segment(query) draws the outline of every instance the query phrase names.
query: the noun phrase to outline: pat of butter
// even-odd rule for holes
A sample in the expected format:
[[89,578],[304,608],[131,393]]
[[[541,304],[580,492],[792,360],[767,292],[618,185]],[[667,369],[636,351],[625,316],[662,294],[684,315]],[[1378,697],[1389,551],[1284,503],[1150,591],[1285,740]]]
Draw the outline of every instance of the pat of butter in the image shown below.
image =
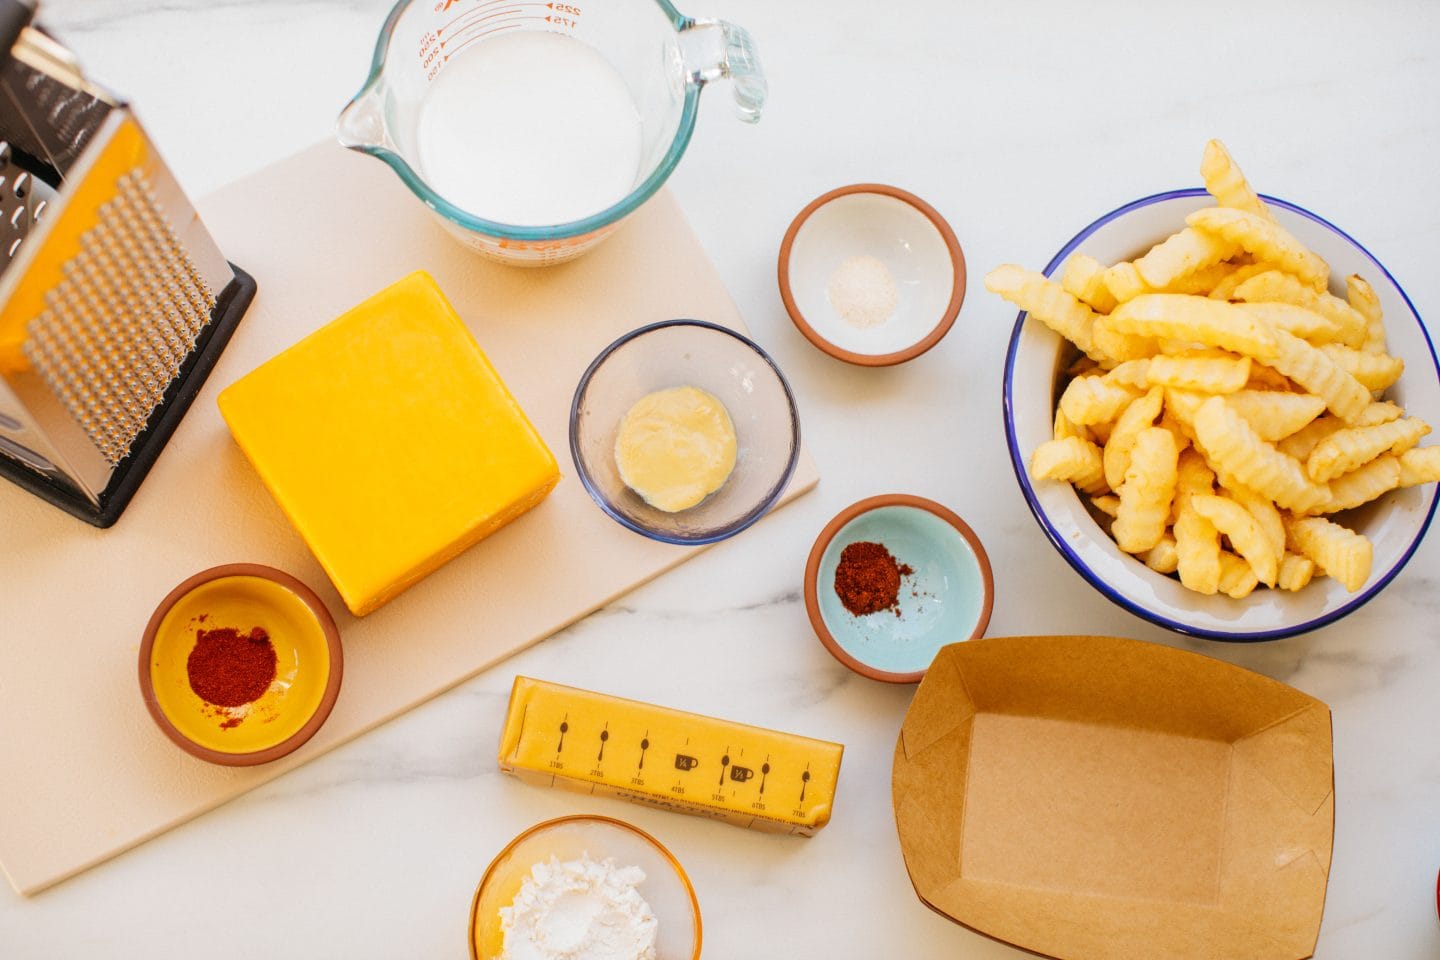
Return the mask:
[[520,676],[515,679],[499,750],[500,768],[528,782],[608,796],[760,830],[809,836],[829,822],[844,746],[573,688]]
[[429,274],[417,271],[383,290],[226,388],[217,401],[233,436],[354,614],[366,615],[494,531],[539,503],[559,481],[556,460]]

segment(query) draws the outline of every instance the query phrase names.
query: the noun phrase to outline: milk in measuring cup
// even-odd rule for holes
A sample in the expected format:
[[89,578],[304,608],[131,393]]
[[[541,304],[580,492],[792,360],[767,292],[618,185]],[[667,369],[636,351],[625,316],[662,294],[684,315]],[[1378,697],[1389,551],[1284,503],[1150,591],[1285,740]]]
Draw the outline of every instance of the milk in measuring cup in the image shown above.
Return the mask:
[[424,178],[445,200],[476,216],[507,224],[537,226],[567,223],[599,212],[625,197],[635,185],[642,152],[641,119],[623,79],[597,50],[574,38],[555,33],[525,30],[474,41],[451,58],[426,93],[420,107],[417,134],[418,155]]

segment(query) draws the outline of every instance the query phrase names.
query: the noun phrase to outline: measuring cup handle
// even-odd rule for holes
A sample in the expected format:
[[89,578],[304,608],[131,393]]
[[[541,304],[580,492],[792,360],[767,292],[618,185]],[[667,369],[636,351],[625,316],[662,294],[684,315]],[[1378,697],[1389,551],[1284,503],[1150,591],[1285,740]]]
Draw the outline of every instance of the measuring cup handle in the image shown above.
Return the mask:
[[702,86],[717,79],[728,78],[732,83],[737,113],[741,120],[752,123],[759,121],[767,97],[768,85],[759,62],[754,42],[746,30],[727,21],[711,19],[691,20],[681,31],[682,48],[686,69],[691,81]]

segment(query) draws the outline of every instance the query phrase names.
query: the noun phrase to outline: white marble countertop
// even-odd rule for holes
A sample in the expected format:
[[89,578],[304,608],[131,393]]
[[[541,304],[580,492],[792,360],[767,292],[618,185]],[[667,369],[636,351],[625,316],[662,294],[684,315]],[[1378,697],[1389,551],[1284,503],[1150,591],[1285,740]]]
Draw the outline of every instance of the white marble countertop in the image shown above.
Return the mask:
[[[1440,696],[1440,537],[1433,537],[1383,596],[1340,624],[1300,638],[1249,647],[1184,641],[1121,612],[1085,585],[1046,543],[1015,486],[1001,435],[1000,368],[1013,311],[983,291],[978,277],[1002,260],[1038,265],[1092,217],[1138,195],[1195,182],[1201,144],[1221,136],[1260,188],[1321,211],[1365,243],[1401,280],[1422,313],[1440,313],[1440,181],[1437,177],[1440,7],[1425,3],[1179,4],[912,4],[897,12],[877,4],[703,0],[685,12],[725,16],[755,33],[771,80],[772,105],[757,128],[732,121],[725,91],[712,91],[673,187],[758,338],[774,353],[797,387],[807,436],[825,477],[818,492],[608,609],[379,730],[195,822],[29,900],[0,890],[0,957],[464,957],[468,902],[484,865],[513,834],[543,817],[593,810],[632,820],[666,841],[690,870],[704,908],[707,957],[1021,957],[926,910],[911,893],[895,839],[889,792],[889,753],[911,691],[852,676],[814,641],[798,591],[810,540],[832,513],[861,496],[898,489],[935,498],[965,515],[990,549],[998,588],[990,634],[1094,632],[1149,639],[1199,650],[1291,683],[1333,706],[1338,801],[1336,847],[1318,958],[1420,959],[1440,954],[1434,892],[1440,857]],[[50,0],[41,18],[78,52],[91,74],[128,94],[192,197],[329,135],[335,113],[360,84],[387,0]],[[511,678],[518,672],[845,742],[847,751],[834,822],[814,840],[788,839],[521,784],[496,772],[493,752]],[[817,353],[791,328],[773,279],[777,243],[792,214],[820,191],[855,180],[891,181],[928,199],[950,218],[970,259],[971,291],[955,330],[932,354],[895,370],[850,369]]]

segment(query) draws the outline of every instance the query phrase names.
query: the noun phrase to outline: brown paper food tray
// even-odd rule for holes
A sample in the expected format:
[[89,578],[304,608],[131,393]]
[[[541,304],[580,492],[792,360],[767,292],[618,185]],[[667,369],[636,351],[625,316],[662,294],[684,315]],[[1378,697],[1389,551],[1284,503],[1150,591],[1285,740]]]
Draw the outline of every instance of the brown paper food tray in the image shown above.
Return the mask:
[[[257,276],[260,294],[152,473],[115,529],[96,531],[9,484],[0,483],[0,666],[0,862],[18,892],[31,894],[219,805],[361,734],[559,629],[694,555],[697,549],[663,545],[626,530],[598,510],[578,482],[567,452],[568,413],[574,387],[588,362],[615,337],[646,322],[684,316],[745,329],[713,266],[668,191],[657,194],[617,234],[579,261],[545,270],[506,268],[483,261],[451,239],[382,163],[324,143],[225,188],[198,206],[225,255]],[[218,390],[376,291],[419,267],[430,270],[561,462],[562,482],[545,502],[364,619],[354,619],[231,439],[214,404]],[[219,768],[182,753],[157,730],[143,706],[135,675],[140,635],[155,604],[175,585],[201,568],[233,561],[260,562],[291,572],[317,591],[338,620],[345,651],[345,679],[334,713],[313,739],[289,757],[252,769]],[[782,504],[815,486],[819,475],[804,452]]]
[[970,641],[942,648],[919,688],[905,719],[893,761],[893,800],[902,853],[917,895],[934,910],[981,933],[1041,955],[1073,960],[1128,958],[1287,960],[1312,956],[1318,935],[1332,850],[1334,803],[1330,712],[1324,704],[1277,681],[1210,658],[1154,644],[1104,637],[1018,637]]

